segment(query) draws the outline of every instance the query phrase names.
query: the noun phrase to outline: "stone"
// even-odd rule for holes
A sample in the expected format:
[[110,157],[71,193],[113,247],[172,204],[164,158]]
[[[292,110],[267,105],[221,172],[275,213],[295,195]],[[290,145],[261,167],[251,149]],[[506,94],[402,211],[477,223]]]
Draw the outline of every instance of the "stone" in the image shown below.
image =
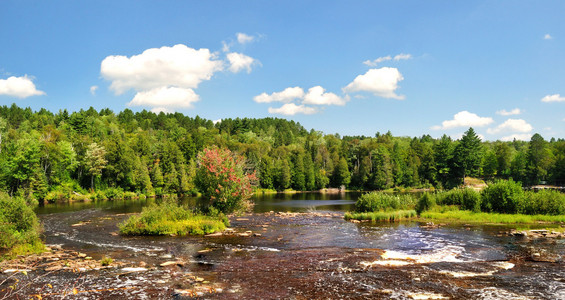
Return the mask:
[[210,234],[204,236],[207,237],[216,237],[221,236],[224,234],[221,232],[217,232]]
[[185,263],[181,261],[168,261],[160,264],[161,267],[165,267],[173,265],[184,266]]

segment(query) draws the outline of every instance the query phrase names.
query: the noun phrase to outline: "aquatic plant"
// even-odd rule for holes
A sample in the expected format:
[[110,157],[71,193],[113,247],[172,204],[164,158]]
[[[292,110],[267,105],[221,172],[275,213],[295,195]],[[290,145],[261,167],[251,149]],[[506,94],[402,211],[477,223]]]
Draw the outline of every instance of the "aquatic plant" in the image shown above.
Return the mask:
[[355,212],[364,212],[387,211],[397,210],[404,209],[411,209],[415,207],[416,201],[413,195],[408,194],[398,195],[380,192],[372,192],[363,195],[356,201],[355,206]]
[[188,235],[199,235],[208,234],[224,230],[230,223],[222,213],[214,212],[210,215],[204,215],[196,214],[189,209],[179,205],[172,201],[165,201],[159,204],[152,203],[150,206],[144,207],[141,214],[132,216],[128,219],[119,225],[120,233],[127,235],[177,235],[181,236]]

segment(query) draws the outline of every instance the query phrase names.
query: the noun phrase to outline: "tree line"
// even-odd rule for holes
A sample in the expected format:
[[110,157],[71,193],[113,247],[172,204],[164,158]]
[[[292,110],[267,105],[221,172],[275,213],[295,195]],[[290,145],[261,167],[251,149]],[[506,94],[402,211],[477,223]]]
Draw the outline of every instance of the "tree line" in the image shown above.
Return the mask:
[[113,189],[149,195],[194,193],[198,153],[210,145],[225,148],[246,158],[246,171],[255,171],[261,188],[277,190],[314,190],[330,187],[343,187],[362,190],[380,190],[395,187],[426,187],[447,188],[459,185],[466,176],[490,179],[501,178],[519,181],[526,185],[542,183],[565,185],[565,140],[552,138],[548,141],[538,134],[534,134],[530,141],[494,142],[482,141],[471,127],[458,141],[445,135],[436,140],[427,134],[421,137],[395,137],[389,132],[373,136],[342,136],[306,129],[297,122],[274,118],[253,119],[247,118],[225,119],[216,123],[196,116],[192,117],[177,113],[134,112],[129,109],[116,113],[108,109],[96,110],[92,108],[69,113],[66,109],[53,113],[45,109],[37,111],[13,105],[0,107],[0,188],[12,195],[44,200],[51,192],[63,189],[78,191]]

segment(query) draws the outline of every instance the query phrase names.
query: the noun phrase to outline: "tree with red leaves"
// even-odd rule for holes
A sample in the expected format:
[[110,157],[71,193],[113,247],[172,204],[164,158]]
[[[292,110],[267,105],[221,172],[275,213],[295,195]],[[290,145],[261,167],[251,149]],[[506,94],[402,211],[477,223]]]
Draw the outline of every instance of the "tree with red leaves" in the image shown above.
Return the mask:
[[209,200],[210,206],[223,213],[231,213],[248,209],[251,205],[249,199],[252,194],[252,188],[256,184],[257,180],[255,172],[249,173],[245,171],[245,162],[244,158],[231,152],[229,149],[221,149],[216,146],[211,148],[207,148],[200,152],[198,156],[198,167],[195,180],[195,184],[201,192],[203,197]]

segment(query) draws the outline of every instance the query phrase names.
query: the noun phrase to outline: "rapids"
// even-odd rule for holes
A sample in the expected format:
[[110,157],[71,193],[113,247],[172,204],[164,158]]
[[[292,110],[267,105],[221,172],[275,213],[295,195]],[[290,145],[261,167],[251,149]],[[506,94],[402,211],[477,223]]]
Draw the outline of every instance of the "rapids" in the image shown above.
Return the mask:
[[[153,200],[104,202],[46,206],[38,209],[43,224],[45,240],[48,245],[82,253],[94,260],[107,256],[115,259],[114,267],[75,270],[71,268],[48,272],[40,268],[30,269],[24,273],[6,269],[0,275],[0,290],[5,289],[17,278],[20,284],[16,292],[20,296],[42,295],[43,299],[68,297],[82,299],[175,299],[197,297],[209,299],[325,299],[331,298],[368,299],[565,299],[564,241],[560,239],[532,239],[502,235],[512,227],[489,225],[447,225],[432,229],[415,222],[389,223],[351,223],[343,220],[343,211],[350,209],[357,195],[353,194],[322,195],[318,194],[258,196],[254,214],[230,217],[232,228],[237,232],[253,231],[251,236],[226,235],[210,237],[125,237],[118,234],[118,224]],[[534,251],[557,259],[544,262],[531,259]],[[184,203],[192,203],[193,199],[184,199]]]

